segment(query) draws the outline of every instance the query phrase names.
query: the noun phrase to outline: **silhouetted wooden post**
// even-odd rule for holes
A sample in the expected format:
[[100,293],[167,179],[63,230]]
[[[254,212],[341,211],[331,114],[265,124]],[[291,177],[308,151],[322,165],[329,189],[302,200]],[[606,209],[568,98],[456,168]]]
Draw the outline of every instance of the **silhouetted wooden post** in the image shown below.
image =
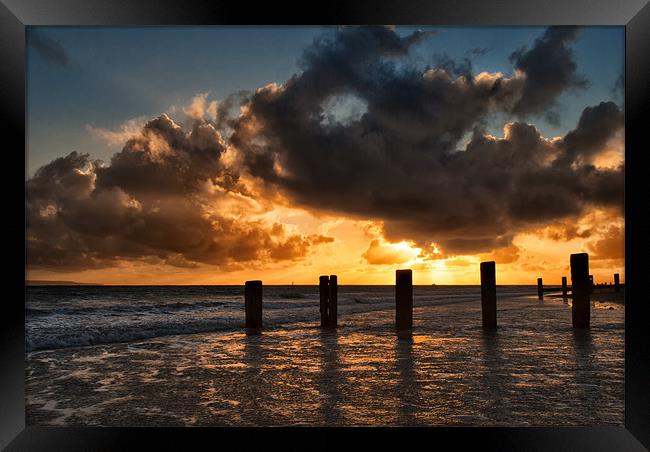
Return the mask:
[[594,289],[594,279],[593,275],[589,275],[589,289],[590,293],[593,293]]
[[564,275],[562,278],[562,295],[564,300],[566,301],[567,297],[567,279]]
[[543,285],[542,278],[538,278],[537,281],[537,285],[538,299],[541,300],[543,299]]
[[328,315],[329,283],[329,276],[320,276],[319,279],[320,303],[320,309],[321,327],[325,327],[328,325],[328,321],[329,315]]
[[262,306],[263,288],[262,281],[256,280],[258,281],[246,281],[245,286],[245,298],[246,328],[262,328]]
[[615,292],[620,292],[620,283],[619,274],[617,273],[615,274],[614,275],[614,280]]
[[484,328],[497,328],[496,301],[496,282],[495,261],[489,261],[480,263],[481,289],[482,323]]
[[337,275],[330,275],[329,280],[329,297],[328,310],[329,314],[328,321],[328,327],[333,328],[337,328]]
[[590,321],[590,286],[588,256],[587,252],[586,253],[571,254],[570,259],[572,286],[572,323],[574,328],[588,328]]
[[412,323],[413,296],[412,283],[412,272],[409,268],[408,270],[396,270],[396,328],[400,330],[412,329]]

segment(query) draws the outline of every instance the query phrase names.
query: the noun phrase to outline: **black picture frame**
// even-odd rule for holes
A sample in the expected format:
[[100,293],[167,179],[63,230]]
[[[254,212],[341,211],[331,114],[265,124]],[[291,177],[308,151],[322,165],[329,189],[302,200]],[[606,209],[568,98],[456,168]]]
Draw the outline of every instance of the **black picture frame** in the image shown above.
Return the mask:
[[646,282],[643,260],[649,250],[650,225],[645,218],[646,203],[644,189],[645,155],[649,146],[645,138],[650,100],[650,8],[646,0],[560,0],[436,1],[416,0],[382,1],[374,0],[336,1],[302,4],[268,2],[259,4],[217,0],[0,0],[0,105],[5,129],[2,149],[6,164],[3,178],[5,207],[4,224],[10,234],[5,242],[5,277],[0,331],[2,364],[0,379],[0,446],[9,450],[106,450],[151,448],[188,450],[200,443],[212,448],[226,445],[229,440],[249,449],[255,447],[310,448],[328,445],[336,449],[350,444],[318,429],[265,429],[263,433],[250,428],[62,428],[25,426],[25,325],[24,308],[25,246],[15,236],[25,225],[25,201],[26,159],[20,157],[19,148],[26,146],[25,27],[29,25],[115,25],[321,24],[528,25],[624,25],[626,30],[625,131],[625,222],[626,282],[625,339],[625,427],[491,428],[480,427],[371,429],[361,428],[335,430],[361,440],[364,448],[397,446],[416,447],[416,441],[434,448],[448,443],[458,450],[478,446],[481,450],[638,451],[650,447],[650,379],[649,302],[642,292]]

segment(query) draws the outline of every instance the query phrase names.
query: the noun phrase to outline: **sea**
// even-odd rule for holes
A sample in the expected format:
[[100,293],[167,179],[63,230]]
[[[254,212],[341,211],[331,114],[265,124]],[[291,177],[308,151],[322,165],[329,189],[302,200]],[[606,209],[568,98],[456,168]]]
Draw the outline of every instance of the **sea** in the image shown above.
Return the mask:
[[395,332],[395,286],[342,286],[338,287],[338,329],[320,329],[319,286],[264,286],[263,329],[250,332],[244,328],[243,286],[28,286],[26,298],[26,419],[28,425],[181,426],[408,426],[471,425],[624,425],[624,296],[604,287],[592,294],[590,330],[574,330],[571,325],[571,301],[548,294],[538,301],[535,286],[497,286],[498,327],[494,332],[481,328],[480,286],[414,286],[414,328],[407,332]]

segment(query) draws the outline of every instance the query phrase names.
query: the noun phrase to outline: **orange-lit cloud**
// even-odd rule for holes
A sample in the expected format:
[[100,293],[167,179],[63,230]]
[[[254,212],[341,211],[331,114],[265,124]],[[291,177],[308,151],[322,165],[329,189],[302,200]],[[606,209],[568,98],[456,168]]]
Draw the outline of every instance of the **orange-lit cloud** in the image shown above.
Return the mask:
[[624,258],[624,230],[621,226],[612,225],[607,230],[603,237],[593,241],[587,242],[587,248],[589,249],[591,259],[595,260],[610,259],[620,259]]
[[388,243],[379,239],[373,239],[370,243],[368,248],[363,256],[369,264],[401,264],[412,260],[419,254],[418,250],[411,248],[408,244],[404,243],[394,244]]
[[214,121],[217,117],[218,111],[217,102],[216,100],[208,101],[207,98],[210,93],[200,93],[193,97],[189,105],[183,108],[183,112],[188,116],[186,117],[196,120],[210,119]]
[[265,208],[248,195],[246,188],[219,160],[225,148],[220,135],[211,125],[197,122],[188,133],[165,114],[145,124],[139,135],[130,138],[122,150],[113,156],[110,166],[91,160],[88,156],[74,152],[39,169],[27,183],[28,203],[27,257],[31,268],[55,268],[60,271],[111,266],[122,260],[143,260],[173,266],[191,268],[201,263],[225,267],[240,265],[247,262],[294,260],[305,257],[311,249],[334,240],[321,234],[304,235],[290,232],[281,223],[268,223],[257,217],[265,212]]
[[121,124],[118,130],[113,130],[96,127],[88,124],[85,126],[87,131],[96,139],[103,141],[112,146],[123,146],[125,142],[140,135],[147,120],[147,117],[140,117],[127,120]]
[[514,245],[510,246],[496,249],[491,253],[480,255],[481,260],[486,261],[494,261],[498,264],[509,264],[515,262],[519,259],[520,253],[520,249]]

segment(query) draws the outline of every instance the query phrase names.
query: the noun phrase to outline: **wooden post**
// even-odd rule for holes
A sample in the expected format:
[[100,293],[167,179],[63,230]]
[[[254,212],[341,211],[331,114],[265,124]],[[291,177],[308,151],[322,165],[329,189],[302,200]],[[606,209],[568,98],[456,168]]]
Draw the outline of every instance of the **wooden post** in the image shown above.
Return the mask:
[[588,328],[590,321],[590,286],[588,256],[587,252],[586,253],[571,254],[570,259],[572,286],[572,323],[574,328]]
[[567,279],[564,275],[562,278],[562,295],[564,300],[566,301],[567,297]]
[[413,292],[412,287],[412,270],[409,269],[405,270],[396,270],[396,328],[399,330],[405,330],[413,328],[412,327]]
[[620,283],[619,274],[617,273],[615,274],[614,275],[614,280],[615,292],[620,292]]
[[329,312],[328,321],[328,327],[333,328],[337,327],[337,275],[330,275],[329,280],[329,293],[328,314]]
[[262,281],[256,280],[258,281],[245,281],[245,295],[246,328],[262,328],[262,304],[263,288]]
[[490,261],[480,263],[481,291],[482,321],[483,328],[497,328],[496,297],[496,282],[495,261]]
[[589,275],[589,289],[590,293],[593,293],[594,289],[594,279],[593,275]]
[[319,279],[320,303],[320,309],[321,327],[326,327],[328,324],[329,312],[328,314],[329,284],[329,280],[328,276],[320,276]]
[[543,300],[543,285],[542,278],[538,278],[537,281],[537,286],[538,298],[539,300]]

